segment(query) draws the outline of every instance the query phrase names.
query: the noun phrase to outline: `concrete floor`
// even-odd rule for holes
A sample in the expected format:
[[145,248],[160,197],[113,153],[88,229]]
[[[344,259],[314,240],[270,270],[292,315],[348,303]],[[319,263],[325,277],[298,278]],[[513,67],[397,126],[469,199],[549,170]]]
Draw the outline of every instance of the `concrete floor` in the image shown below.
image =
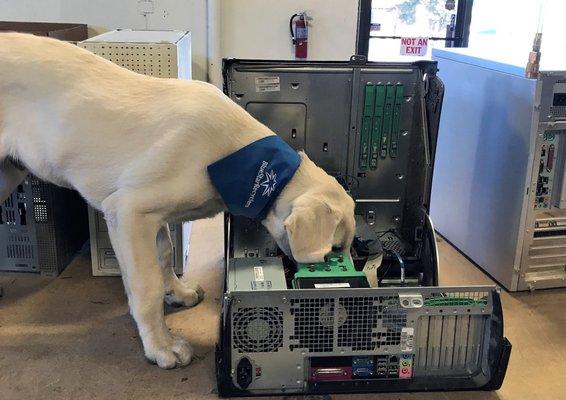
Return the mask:
[[[188,368],[166,371],[145,363],[135,327],[127,311],[126,300],[120,279],[91,277],[89,255],[80,255],[59,278],[52,279],[26,274],[0,273],[0,283],[4,288],[4,296],[0,300],[0,400],[25,399],[216,399],[213,351],[216,340],[222,272],[222,238],[221,219],[216,219],[195,223],[191,244],[190,277],[201,284],[207,292],[206,301],[192,309],[168,310],[167,323],[172,330],[190,338],[197,355]],[[533,293],[503,294],[502,299],[505,311],[506,335],[514,345],[505,385],[497,392],[479,392],[361,395],[310,396],[309,399],[460,399],[566,399],[566,290],[548,290]],[[492,281],[445,242],[440,241],[441,285],[486,284]]]

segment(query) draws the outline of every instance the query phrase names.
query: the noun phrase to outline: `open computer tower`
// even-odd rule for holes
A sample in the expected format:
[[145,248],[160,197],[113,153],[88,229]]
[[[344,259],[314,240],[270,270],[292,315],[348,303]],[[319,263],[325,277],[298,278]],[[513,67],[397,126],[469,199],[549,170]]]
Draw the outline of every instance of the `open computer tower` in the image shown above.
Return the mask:
[[436,62],[398,63],[371,63],[356,55],[348,62],[309,62],[241,60],[225,60],[223,67],[226,94],[294,147],[305,151],[311,159],[333,176],[349,191],[356,203],[356,235],[351,254],[331,254],[323,264],[298,265],[283,254],[260,223],[237,216],[225,215],[226,274],[217,357],[217,379],[220,396],[240,396],[277,394],[445,390],[495,390],[501,386],[512,346],[503,335],[503,322],[499,291],[495,286],[469,287],[438,287],[438,260],[434,229],[428,215],[432,173],[444,84],[436,76]]

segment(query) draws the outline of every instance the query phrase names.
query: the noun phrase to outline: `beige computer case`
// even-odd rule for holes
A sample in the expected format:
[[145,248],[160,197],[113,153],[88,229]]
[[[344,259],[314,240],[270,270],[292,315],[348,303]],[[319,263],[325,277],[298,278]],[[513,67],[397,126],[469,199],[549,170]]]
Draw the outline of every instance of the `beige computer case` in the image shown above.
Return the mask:
[[[108,32],[78,43],[79,46],[88,50],[121,66],[141,74],[164,78],[191,79],[191,33],[184,31],[159,31],[123,29]],[[106,224],[103,215],[97,211],[89,207],[89,223],[91,250],[92,270],[94,276],[108,276],[120,274],[116,257],[111,245]],[[173,266],[178,274],[182,273],[188,255],[191,223],[187,222],[170,226],[174,250]]]

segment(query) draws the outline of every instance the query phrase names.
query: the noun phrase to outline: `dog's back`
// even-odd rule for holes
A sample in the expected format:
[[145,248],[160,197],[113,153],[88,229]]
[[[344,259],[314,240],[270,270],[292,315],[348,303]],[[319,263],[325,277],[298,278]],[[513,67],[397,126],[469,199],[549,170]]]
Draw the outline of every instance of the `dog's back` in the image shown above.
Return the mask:
[[85,78],[100,75],[114,74],[130,75],[129,71],[121,68],[114,64],[98,57],[87,51],[67,42],[21,33],[0,33],[0,86],[15,84],[28,87],[35,87],[50,88],[73,83],[71,76],[76,73],[86,74]]
[[51,39],[16,33],[2,33],[0,40],[0,160],[10,155],[20,160],[33,172],[47,180],[76,188],[96,206],[106,197],[122,185],[143,184],[173,174],[171,167],[191,180],[206,179],[203,167],[244,144],[270,133],[267,128],[255,120],[213,86],[203,82],[153,78],[129,71],[74,45]]

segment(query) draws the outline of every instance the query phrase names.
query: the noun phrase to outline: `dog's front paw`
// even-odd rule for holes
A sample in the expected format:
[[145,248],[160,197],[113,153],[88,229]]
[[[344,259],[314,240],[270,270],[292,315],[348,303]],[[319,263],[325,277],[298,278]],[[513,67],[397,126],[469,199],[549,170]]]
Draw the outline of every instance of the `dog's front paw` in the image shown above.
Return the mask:
[[202,301],[205,293],[203,289],[198,285],[190,285],[181,282],[169,293],[165,294],[165,301],[168,305],[180,307],[184,306],[187,307],[192,307],[196,305]]
[[170,341],[165,345],[152,345],[146,346],[145,353],[147,359],[151,362],[157,364],[160,368],[169,369],[186,366],[191,362],[193,353],[192,348],[189,343],[185,339],[178,337],[171,337]]

